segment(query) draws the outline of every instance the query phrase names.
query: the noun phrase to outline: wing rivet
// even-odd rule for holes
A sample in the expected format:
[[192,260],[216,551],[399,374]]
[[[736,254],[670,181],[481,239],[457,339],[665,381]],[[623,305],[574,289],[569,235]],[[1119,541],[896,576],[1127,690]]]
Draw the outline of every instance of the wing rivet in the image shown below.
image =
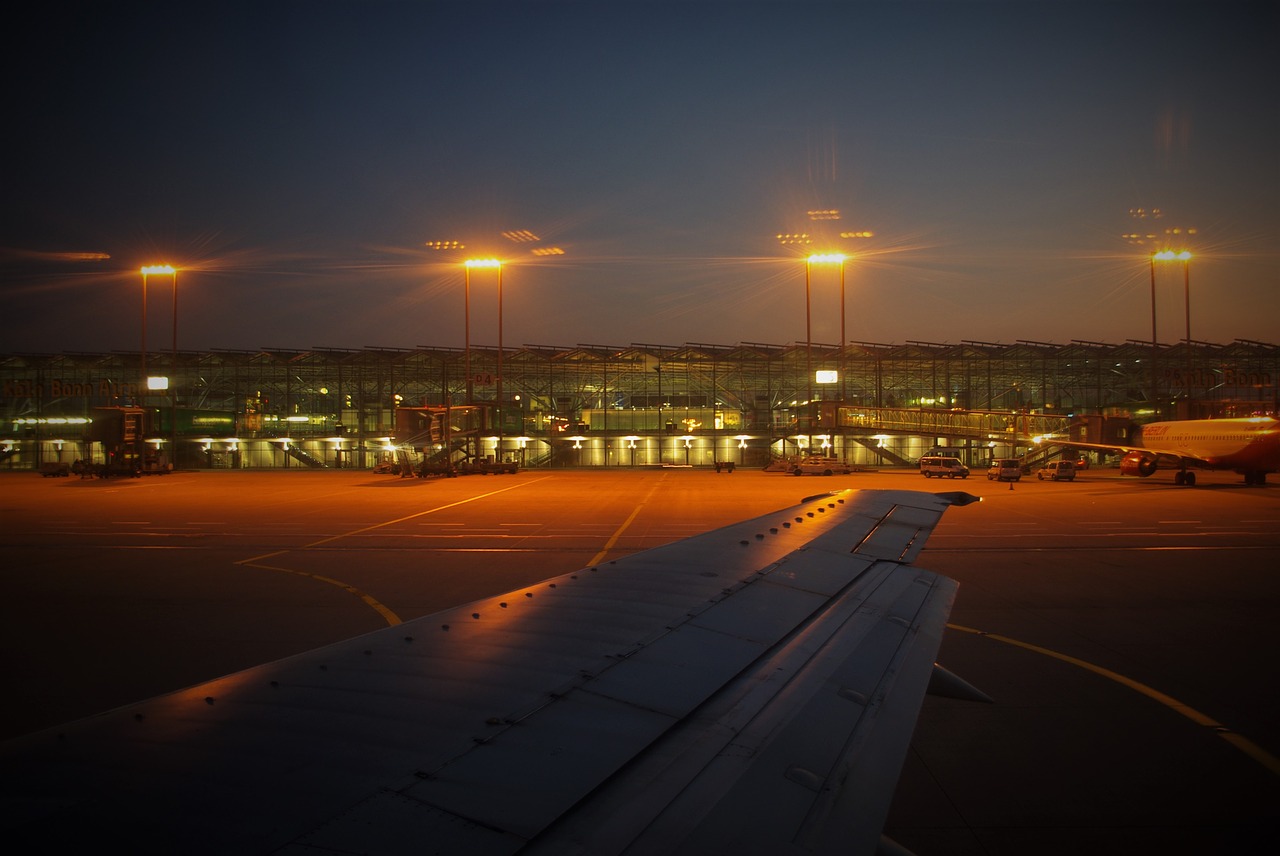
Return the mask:
[[504,609],[508,607],[508,604],[505,602],[500,602],[499,604],[500,608],[504,608]]
[[789,522],[784,522],[783,524],[784,528],[789,528],[791,527],[791,523]]
[[749,541],[744,539],[744,540],[739,541],[740,545],[746,546],[749,545]]
[[450,625],[446,624],[441,625],[441,630],[447,631],[450,629]]
[[756,533],[755,538],[758,540],[763,540],[764,538],[764,534],[762,533]]
[[214,705],[214,698],[210,696],[206,696],[204,700],[207,705]]
[[480,615],[479,613],[472,613],[472,618],[475,619],[479,619]]
[[768,531],[772,534],[778,534],[779,530],[775,527],[771,527]]
[[531,598],[534,596],[532,592],[526,592],[525,595],[526,598]]

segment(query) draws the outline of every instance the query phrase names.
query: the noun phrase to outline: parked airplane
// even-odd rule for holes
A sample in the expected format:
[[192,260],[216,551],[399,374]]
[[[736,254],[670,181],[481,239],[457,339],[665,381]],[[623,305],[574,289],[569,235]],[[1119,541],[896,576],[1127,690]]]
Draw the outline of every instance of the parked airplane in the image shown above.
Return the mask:
[[946,508],[978,499],[962,492],[844,491],[807,498],[795,507],[25,737],[0,745],[0,829],[13,852],[250,853],[628,853],[637,854],[874,853],[925,691],[955,679],[933,663],[957,584],[911,565]]
[[1246,485],[1264,485],[1268,474],[1280,470],[1280,422],[1271,417],[1249,417],[1149,423],[1136,428],[1132,445],[1081,442],[1048,437],[1035,438],[1035,442],[1043,444],[1124,453],[1120,468],[1123,475],[1152,476],[1161,460],[1179,468],[1173,480],[1179,485],[1195,485],[1196,476],[1188,467],[1195,466],[1210,469],[1228,469],[1243,474]]

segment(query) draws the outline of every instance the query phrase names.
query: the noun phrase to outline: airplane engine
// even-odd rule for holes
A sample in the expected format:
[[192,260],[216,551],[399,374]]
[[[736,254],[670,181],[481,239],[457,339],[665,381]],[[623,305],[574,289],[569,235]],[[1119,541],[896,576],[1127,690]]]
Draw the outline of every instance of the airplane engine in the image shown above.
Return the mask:
[[1134,475],[1142,477],[1151,476],[1156,470],[1156,459],[1137,452],[1125,455],[1120,464],[1121,475]]

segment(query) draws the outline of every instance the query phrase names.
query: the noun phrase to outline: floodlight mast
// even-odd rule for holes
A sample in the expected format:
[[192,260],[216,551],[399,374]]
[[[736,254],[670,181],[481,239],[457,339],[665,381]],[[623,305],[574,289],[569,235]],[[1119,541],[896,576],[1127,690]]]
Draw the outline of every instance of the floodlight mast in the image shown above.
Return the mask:
[[[805,300],[806,322],[806,371],[808,387],[808,400],[806,408],[807,429],[809,438],[809,447],[812,448],[812,424],[814,416],[814,378],[812,364],[811,283],[811,269],[814,264],[838,264],[840,273],[840,348],[842,354],[846,335],[845,326],[845,265],[846,255],[841,253],[810,254],[805,260]],[[841,369],[841,399],[843,400],[844,373]]]

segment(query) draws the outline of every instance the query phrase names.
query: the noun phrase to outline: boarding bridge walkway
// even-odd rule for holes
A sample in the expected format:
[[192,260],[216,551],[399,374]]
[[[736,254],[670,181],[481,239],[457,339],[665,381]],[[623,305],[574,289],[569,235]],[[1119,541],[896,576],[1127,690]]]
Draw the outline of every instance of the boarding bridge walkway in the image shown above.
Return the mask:
[[867,407],[841,405],[836,408],[836,425],[819,425],[823,429],[842,434],[923,436],[956,441],[971,441],[1004,443],[1014,446],[1027,444],[1027,438],[1041,435],[1066,433],[1072,421],[1070,416],[1027,413],[1013,413],[1006,411],[948,410],[912,408]]

